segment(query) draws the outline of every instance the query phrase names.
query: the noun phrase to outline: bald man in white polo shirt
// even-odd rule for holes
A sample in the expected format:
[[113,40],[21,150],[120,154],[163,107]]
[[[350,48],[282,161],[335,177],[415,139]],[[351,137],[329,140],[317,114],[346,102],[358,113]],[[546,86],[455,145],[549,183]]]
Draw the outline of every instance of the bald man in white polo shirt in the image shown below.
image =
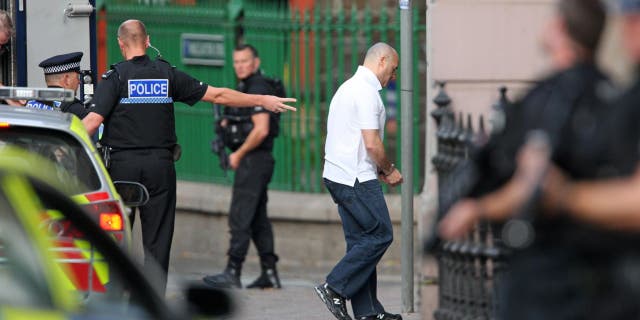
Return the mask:
[[359,66],[354,76],[341,85],[331,101],[328,118],[325,149],[324,182],[338,208],[342,222],[348,251],[326,278],[326,282],[314,288],[333,316],[341,320],[351,320],[344,302],[350,298],[355,319],[402,319],[400,315],[387,313],[377,298],[376,289],[377,285],[376,266],[393,239],[392,225],[379,180],[392,186],[402,183],[402,175],[387,158],[383,143],[383,131],[386,117],[384,105],[378,92],[395,77],[398,66],[398,54],[392,47],[384,43],[377,43],[368,50],[363,65]]

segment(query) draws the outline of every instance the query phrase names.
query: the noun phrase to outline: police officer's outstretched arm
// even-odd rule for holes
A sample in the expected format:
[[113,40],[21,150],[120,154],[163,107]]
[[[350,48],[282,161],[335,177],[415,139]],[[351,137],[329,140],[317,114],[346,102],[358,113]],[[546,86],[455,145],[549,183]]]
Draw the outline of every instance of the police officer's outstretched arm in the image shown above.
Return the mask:
[[209,86],[204,96],[201,100],[223,105],[230,107],[248,107],[261,106],[270,111],[277,113],[287,111],[287,110],[296,111],[296,108],[286,105],[287,102],[296,102],[296,98],[282,98],[270,95],[245,94],[238,91],[227,88],[221,88]]
[[640,230],[640,196],[640,163],[632,176],[605,180],[571,181],[556,168],[545,182],[545,204],[556,212],[563,212],[577,219],[606,228],[616,230],[636,231]]

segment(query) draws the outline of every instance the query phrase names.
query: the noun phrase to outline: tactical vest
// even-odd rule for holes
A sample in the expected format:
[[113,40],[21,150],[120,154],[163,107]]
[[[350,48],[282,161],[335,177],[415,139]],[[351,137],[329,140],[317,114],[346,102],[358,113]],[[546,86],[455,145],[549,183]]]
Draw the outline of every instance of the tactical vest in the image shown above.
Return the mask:
[[[255,111],[251,108],[225,108],[223,118],[226,119],[227,124],[223,129],[223,140],[226,146],[235,152],[244,142],[253,128],[252,116]],[[268,136],[256,149],[272,150],[274,138],[278,136],[279,132],[279,121],[280,115],[275,113],[269,112],[270,119],[269,132]],[[287,96],[280,80],[267,77],[258,72],[258,73],[251,76],[249,81],[265,81],[270,88],[270,92],[263,93],[283,97]],[[246,93],[249,91],[247,85],[241,82],[236,89],[241,92]]]
[[165,61],[158,59],[152,60],[135,62],[125,61],[112,65],[114,76],[118,76],[119,85],[119,103],[113,110],[106,123],[102,140],[104,144],[117,149],[172,148],[176,143],[175,120],[171,86],[172,74],[172,67]]
[[[252,113],[245,112],[250,110],[241,110],[249,108],[226,108],[223,117],[226,121],[226,125],[224,126],[222,131],[223,135],[222,138],[226,146],[230,148],[233,151],[237,150],[244,142],[252,130],[253,128],[253,123],[251,117]],[[236,111],[246,111],[242,113]]]

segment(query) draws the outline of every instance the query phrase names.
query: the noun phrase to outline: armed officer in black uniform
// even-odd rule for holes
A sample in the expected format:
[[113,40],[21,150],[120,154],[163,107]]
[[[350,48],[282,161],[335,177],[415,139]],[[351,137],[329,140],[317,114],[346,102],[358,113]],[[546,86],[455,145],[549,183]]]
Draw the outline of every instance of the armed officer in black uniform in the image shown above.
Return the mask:
[[164,273],[159,278],[160,289],[165,290],[175,218],[176,194],[176,176],[174,164],[174,151],[177,144],[173,103],[177,101],[192,105],[201,100],[236,107],[250,107],[261,106],[272,112],[279,112],[296,109],[285,104],[296,99],[262,95],[249,95],[234,90],[209,86],[176,69],[162,59],[151,60],[145,53],[150,44],[144,24],[138,20],[127,20],[121,24],[118,30],[118,43],[125,61],[116,64],[103,75],[94,95],[95,107],[82,121],[91,135],[103,121],[105,125],[101,143],[107,152],[105,161],[113,180],[139,181],[149,190],[150,201],[140,209],[143,244],[145,251],[145,266],[154,260],[158,262]]
[[[277,256],[274,251],[274,238],[271,223],[267,215],[267,187],[273,174],[275,161],[271,153],[273,148],[274,139],[278,133],[279,115],[267,112],[264,108],[258,106],[250,109],[225,108],[222,124],[225,144],[234,152],[229,155],[229,166],[236,171],[234,181],[233,192],[229,214],[229,226],[231,235],[227,266],[222,273],[204,277],[203,281],[211,286],[228,288],[232,287],[240,288],[241,268],[252,239],[259,254],[262,273],[258,278],[246,288],[280,288],[281,284],[276,269]],[[241,45],[234,50],[233,57],[235,73],[239,80],[237,90],[247,93],[262,94],[285,95],[276,91],[271,82],[263,76],[260,71],[260,61],[257,50],[252,45]]]
[[[82,52],[73,52],[54,56],[42,61],[39,65],[43,69],[46,83],[48,88],[62,88],[77,91],[80,81],[79,76],[80,68],[80,64],[83,54]],[[45,101],[31,100],[26,103],[25,107],[46,110],[57,110],[71,113],[82,119],[88,114],[88,110],[80,100],[76,98],[72,102],[66,101],[62,102],[58,101]]]
[[[594,59],[605,22],[605,10],[600,0],[558,0],[556,17],[549,21],[543,35],[545,47],[556,72],[539,83],[525,97],[506,109],[506,126],[501,132],[493,136],[488,144],[474,160],[480,175],[468,199],[462,200],[451,209],[440,225],[440,234],[449,239],[463,236],[479,219],[504,220],[519,212],[533,194],[522,188],[515,192],[506,192],[516,186],[525,186],[536,182],[535,177],[517,170],[517,154],[530,131],[541,130],[549,137],[551,161],[574,179],[585,181],[625,173],[611,169],[622,167],[607,155],[607,124],[613,110],[608,106],[608,96],[613,90],[607,78],[595,65]],[[537,204],[525,209],[527,214],[522,218],[532,229],[527,238],[530,244],[524,243],[510,255],[500,305],[500,319],[620,319],[601,307],[609,284],[605,272],[608,261],[602,247],[610,235],[606,231],[572,218],[562,212],[551,211]]]

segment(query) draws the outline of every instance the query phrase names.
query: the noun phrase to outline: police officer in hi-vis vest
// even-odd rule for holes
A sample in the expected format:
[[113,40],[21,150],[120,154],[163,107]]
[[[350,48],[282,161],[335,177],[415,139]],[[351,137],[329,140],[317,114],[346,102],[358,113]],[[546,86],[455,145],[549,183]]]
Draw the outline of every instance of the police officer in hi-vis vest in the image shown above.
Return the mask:
[[[80,68],[80,64],[83,54],[81,51],[53,56],[43,61],[39,65],[43,70],[47,87],[52,88],[56,87],[77,91],[80,81],[79,76]],[[45,101],[32,100],[28,101],[24,107],[47,110],[57,110],[74,114],[81,119],[85,117],[89,112],[85,107],[80,100],[76,98],[73,102]]]
[[148,203],[140,208],[141,225],[146,268],[155,259],[164,273],[155,277],[161,292],[165,289],[174,226],[176,199],[176,177],[173,151],[178,149],[175,129],[174,102],[178,101],[191,105],[201,100],[234,107],[250,107],[261,106],[275,113],[296,109],[283,103],[297,101],[292,98],[282,98],[266,95],[250,95],[226,88],[212,87],[178,70],[162,59],[151,60],[145,53],[150,43],[144,24],[138,20],[127,20],[121,24],[118,30],[118,42],[122,55],[126,60],[116,64],[102,76],[94,95],[95,107],[82,121],[91,135],[103,121],[105,126],[100,142],[106,151],[104,155],[113,180],[139,181],[148,189],[150,197]]

